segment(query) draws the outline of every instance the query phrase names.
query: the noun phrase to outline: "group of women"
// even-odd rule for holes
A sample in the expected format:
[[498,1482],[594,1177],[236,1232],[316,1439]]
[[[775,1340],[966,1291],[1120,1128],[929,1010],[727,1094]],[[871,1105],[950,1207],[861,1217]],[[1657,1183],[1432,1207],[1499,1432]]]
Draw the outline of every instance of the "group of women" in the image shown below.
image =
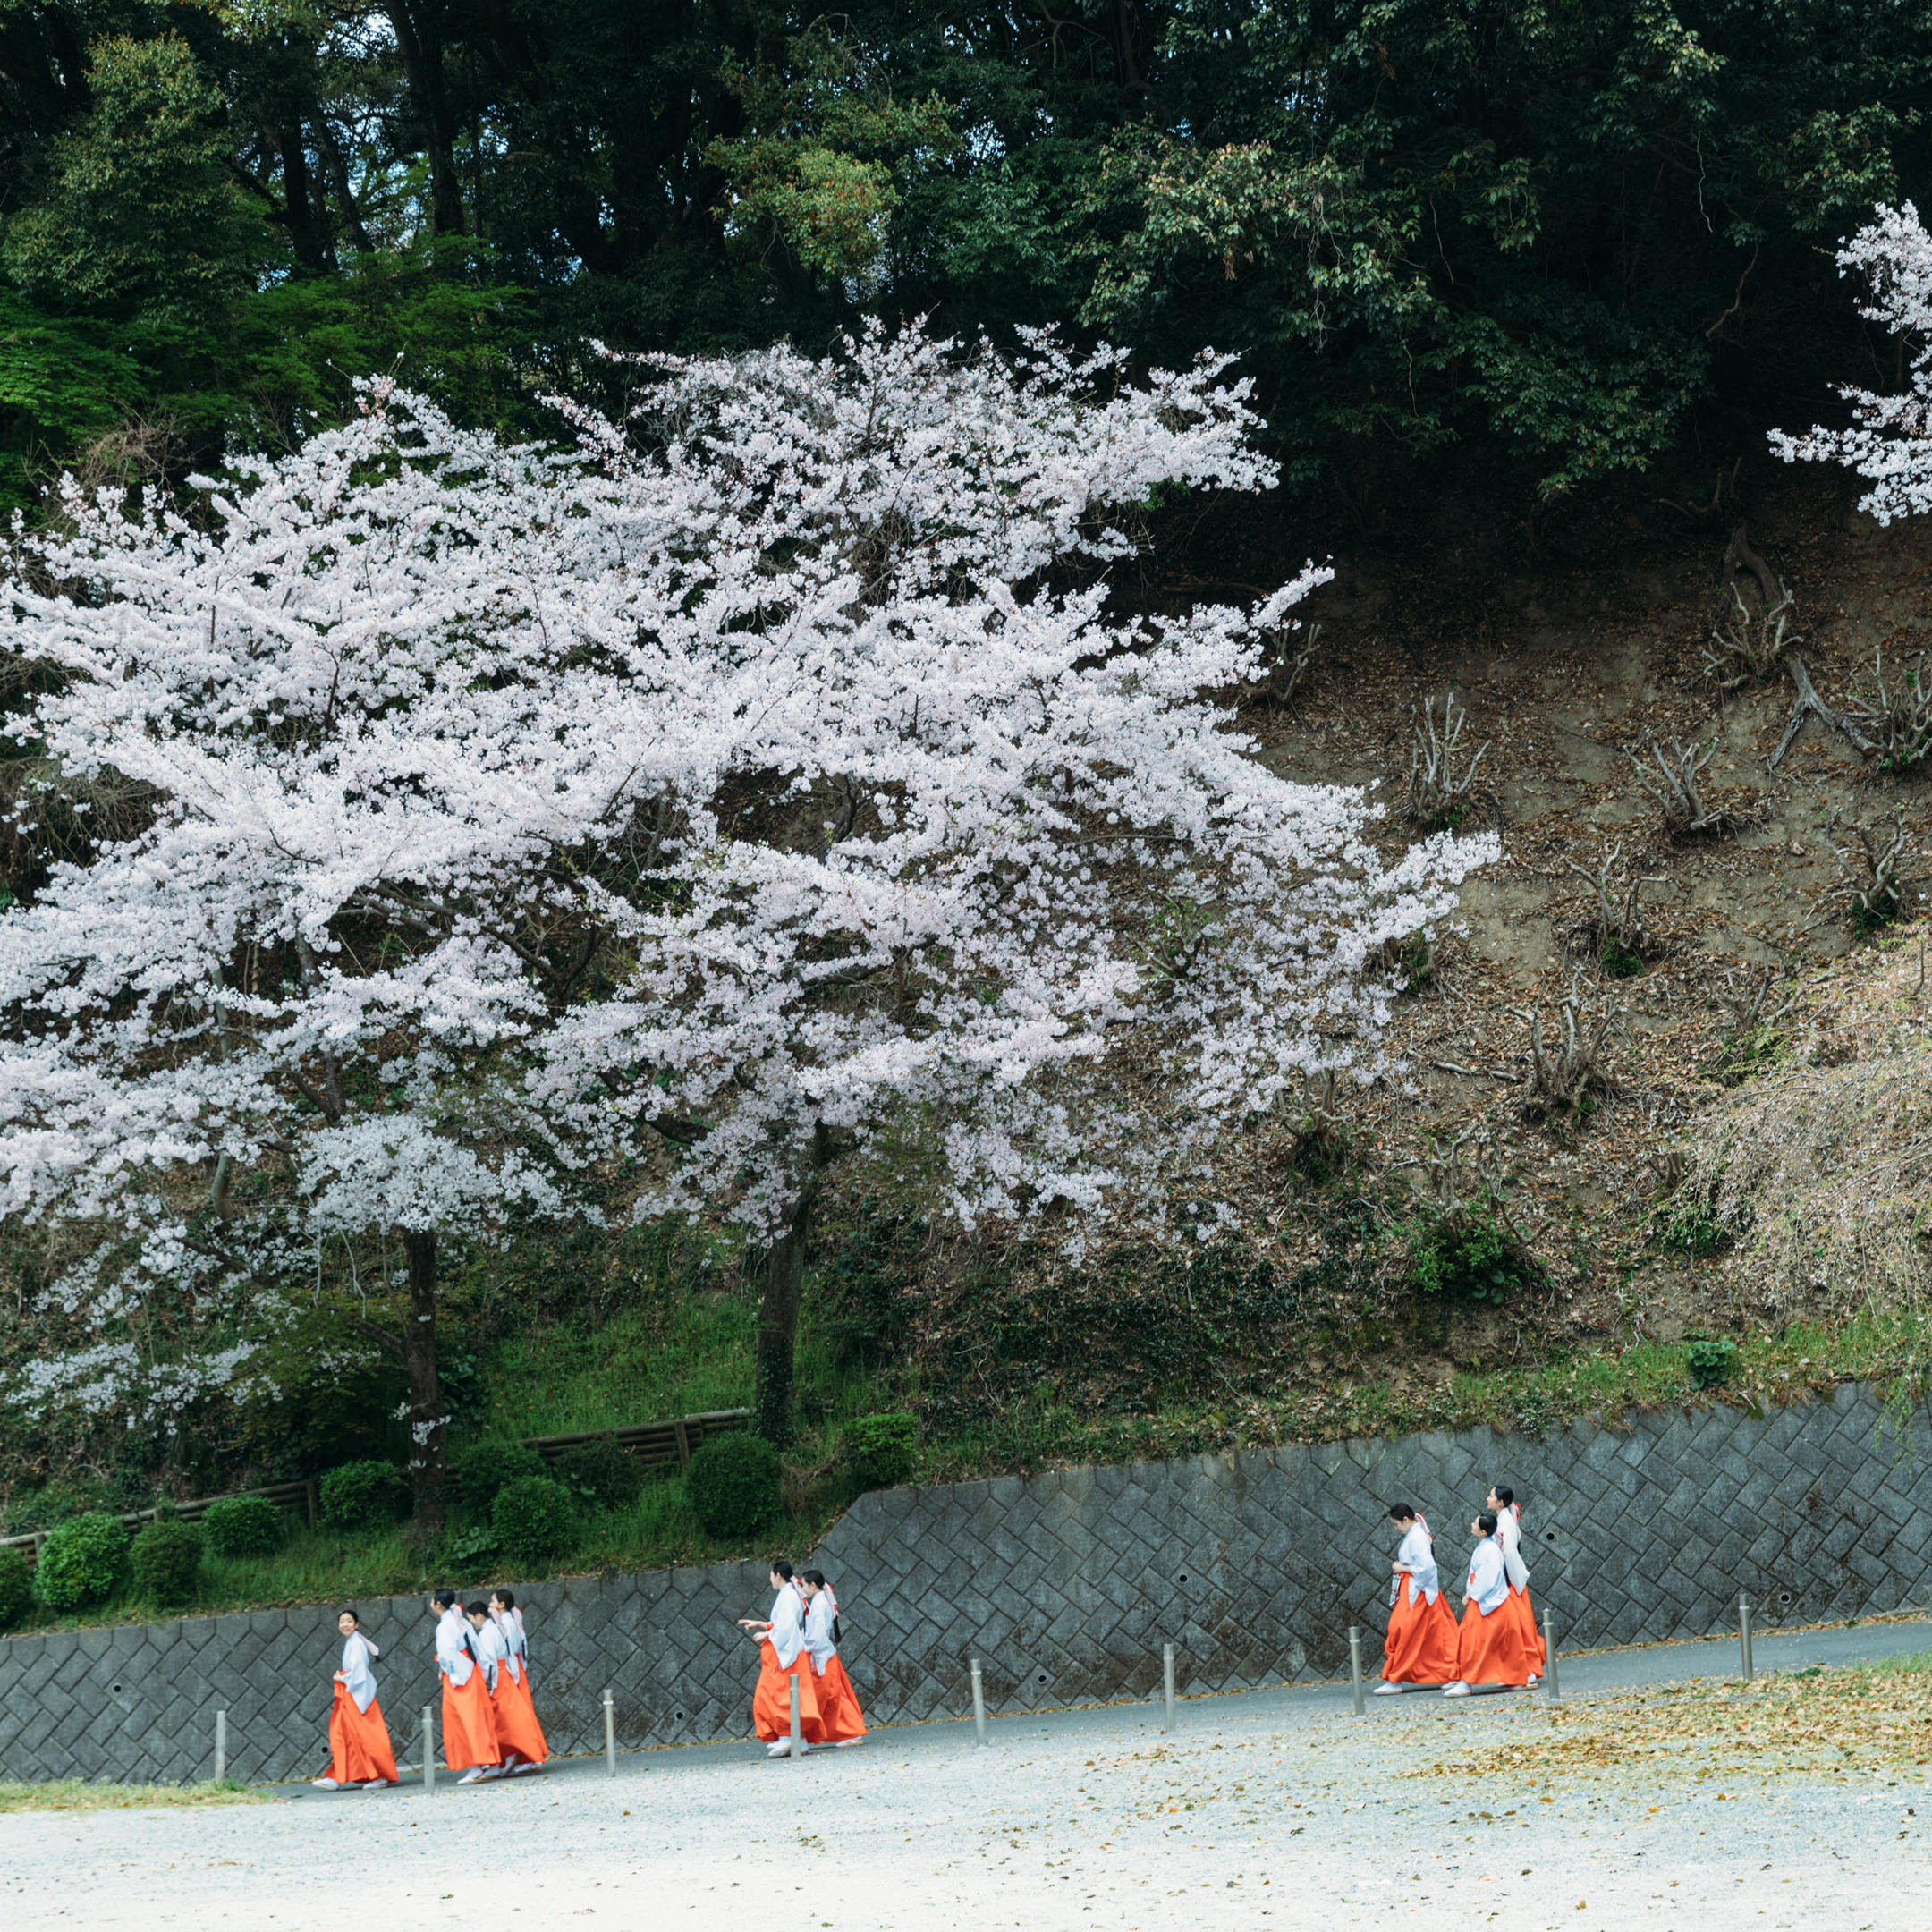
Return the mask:
[[[436,1591],[428,1607],[436,1621],[435,1650],[442,1690],[442,1733],[445,1761],[463,1784],[538,1769],[549,1754],[532,1702],[524,1619],[509,1589],[494,1590],[487,1601],[462,1606],[453,1590]],[[378,1789],[399,1782],[394,1751],[379,1704],[372,1665],[381,1653],[361,1630],[357,1611],[344,1608],[337,1621],[344,1643],[329,1724],[329,1771],[311,1782],[319,1789]]]
[[772,1566],[770,1580],[775,1597],[769,1619],[741,1618],[737,1621],[758,1646],[761,1668],[752,1703],[755,1731],[772,1758],[785,1755],[791,1748],[792,1684],[798,1686],[801,1749],[850,1747],[862,1741],[867,1728],[855,1692],[836,1651],[840,1634],[836,1600],[823,1573],[813,1569],[796,1575],[791,1563],[780,1560]]
[[1461,1696],[1525,1687],[1540,1682],[1547,1661],[1529,1594],[1529,1570],[1521,1554],[1521,1511],[1508,1485],[1494,1485],[1470,1529],[1477,1539],[1463,1591],[1463,1613],[1459,1624],[1441,1585],[1428,1521],[1406,1503],[1392,1505],[1388,1515],[1403,1533],[1392,1569],[1391,1606],[1382,1682],[1376,1694],[1397,1694],[1414,1689],[1440,1688],[1446,1696]]

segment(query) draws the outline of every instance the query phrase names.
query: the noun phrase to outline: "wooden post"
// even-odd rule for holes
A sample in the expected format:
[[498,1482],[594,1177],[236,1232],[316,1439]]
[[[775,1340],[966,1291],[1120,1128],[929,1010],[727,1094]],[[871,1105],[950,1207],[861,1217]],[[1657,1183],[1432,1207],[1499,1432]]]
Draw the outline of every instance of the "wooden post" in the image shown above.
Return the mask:
[[790,1699],[790,1756],[794,1759],[799,1759],[805,1754],[801,1726],[800,1682],[795,1673],[788,1677]]
[[214,1782],[218,1784],[225,1781],[227,1759],[226,1711],[219,1708],[215,1714],[215,1747]]
[[1348,1629],[1353,1711],[1359,1716],[1365,1715],[1365,1708],[1361,1658],[1360,1635],[1360,1627],[1352,1624]]
[[1163,1667],[1165,1716],[1164,1729],[1171,1734],[1174,1723],[1175,1684],[1174,1650],[1171,1642],[1163,1646]]
[[688,1467],[691,1453],[687,1426],[688,1418],[681,1417],[674,1419],[674,1427],[677,1455],[681,1470]]
[[313,1528],[319,1521],[318,1487],[317,1479],[311,1477],[304,1481],[304,1490],[309,1525]]
[[423,1780],[426,1792],[433,1792],[435,1788],[435,1744],[433,1723],[433,1707],[426,1705],[421,1711],[423,1752]]
[[613,1690],[607,1686],[603,1692],[602,1704],[604,1719],[605,1748],[608,1775],[614,1778],[617,1772]]
[[1546,1668],[1545,1682],[1550,1698],[1555,1700],[1560,1694],[1557,1651],[1554,1634],[1553,1614],[1546,1606],[1544,1614],[1544,1636],[1546,1653]]
[[981,1747],[987,1744],[987,1724],[980,1661],[975,1657],[970,1660],[972,1704],[978,1742]]

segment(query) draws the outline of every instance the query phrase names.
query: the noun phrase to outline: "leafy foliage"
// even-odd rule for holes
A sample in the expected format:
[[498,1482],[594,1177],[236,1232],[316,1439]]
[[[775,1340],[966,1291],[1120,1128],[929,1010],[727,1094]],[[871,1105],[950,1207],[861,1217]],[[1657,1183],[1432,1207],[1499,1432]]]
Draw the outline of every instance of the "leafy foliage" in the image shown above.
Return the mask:
[[1723,1385],[1736,1373],[1740,1352],[1736,1341],[1728,1337],[1701,1335],[1691,1337],[1687,1348],[1687,1360],[1691,1380],[1699,1389]]
[[694,1513],[708,1534],[724,1540],[741,1541],[757,1534],[775,1520],[783,1508],[777,1452],[762,1437],[748,1432],[732,1432],[702,1444],[692,1455],[684,1475],[686,1491]]
[[843,1436],[845,1458],[855,1477],[867,1488],[894,1487],[910,1481],[916,1469],[919,1436],[918,1418],[907,1412],[886,1412],[857,1417],[843,1425]]
[[340,1530],[362,1531],[381,1528],[395,1521],[402,1512],[406,1495],[402,1470],[390,1462],[360,1459],[326,1472],[318,1484],[321,1520]]
[[1541,1270],[1504,1223],[1473,1208],[1426,1227],[1412,1241],[1410,1253],[1411,1284],[1420,1295],[1445,1301],[1500,1306],[1522,1289],[1541,1280]]
[[540,1452],[516,1440],[498,1439],[472,1443],[453,1459],[462,1504],[476,1516],[487,1516],[500,1490],[513,1481],[548,1474],[548,1465]]
[[521,1476],[504,1485],[497,1493],[491,1508],[491,1525],[497,1543],[506,1556],[519,1564],[541,1565],[559,1555],[568,1546],[576,1518],[570,1492],[560,1483],[547,1476]]
[[134,1589],[143,1599],[159,1607],[172,1607],[191,1600],[200,1580],[205,1546],[202,1531],[196,1525],[162,1516],[144,1528],[132,1538],[131,1565]]
[[33,1602],[31,1569],[23,1552],[14,1548],[0,1548],[0,1631],[11,1630],[26,1616]]
[[219,1555],[242,1557],[264,1555],[273,1552],[282,1542],[285,1526],[282,1511],[266,1497],[242,1496],[210,1504],[199,1517],[210,1548]]
[[74,1611],[103,1601],[123,1584],[128,1572],[130,1543],[126,1527],[119,1517],[104,1513],[89,1513],[56,1525],[45,1538],[34,1572],[33,1587],[36,1600],[55,1611]]
[[643,1472],[637,1458],[622,1446],[613,1434],[564,1451],[552,1466],[555,1477],[580,1498],[600,1507],[622,1507],[635,1501],[641,1489]]

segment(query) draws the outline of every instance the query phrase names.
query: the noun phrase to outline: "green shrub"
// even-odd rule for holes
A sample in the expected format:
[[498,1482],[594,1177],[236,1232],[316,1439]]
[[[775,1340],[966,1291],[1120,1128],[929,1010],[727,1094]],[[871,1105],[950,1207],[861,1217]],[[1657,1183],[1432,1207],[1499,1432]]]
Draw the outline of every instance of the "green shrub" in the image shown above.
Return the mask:
[[21,1534],[50,1528],[62,1521],[83,1513],[110,1510],[108,1486],[97,1478],[84,1474],[64,1474],[56,1476],[38,1489],[16,1490],[5,1516],[9,1534]]
[[0,1631],[11,1629],[25,1616],[32,1600],[31,1569],[22,1551],[13,1548],[0,1549]]
[[172,1518],[160,1518],[141,1530],[132,1541],[131,1562],[135,1589],[144,1600],[163,1607],[184,1604],[195,1595],[199,1580],[205,1545],[199,1528]]
[[1521,1287],[1534,1285],[1541,1277],[1540,1269],[1505,1227],[1478,1214],[1443,1219],[1414,1240],[1411,1249],[1411,1284],[1421,1294],[1449,1301],[1501,1305]]
[[458,1479],[460,1497],[465,1509],[480,1518],[488,1515],[498,1492],[510,1482],[527,1477],[541,1477],[549,1472],[541,1453],[511,1438],[471,1443],[455,1457],[453,1466]]
[[126,1574],[129,1558],[129,1536],[121,1518],[103,1513],[92,1513],[68,1519],[49,1531],[42,1546],[34,1575],[33,1589],[38,1601],[56,1611],[71,1611],[98,1603],[113,1594]]
[[258,1556],[272,1553],[281,1543],[284,1528],[283,1511],[263,1496],[237,1496],[213,1503],[203,1513],[200,1519],[209,1547],[219,1555],[237,1557]]
[[1701,1389],[1718,1386],[1730,1380],[1736,1368],[1739,1352],[1737,1343],[1730,1338],[1697,1335],[1690,1338],[1687,1353],[1689,1370],[1694,1385]]
[[919,1430],[917,1418],[906,1412],[882,1412],[854,1419],[843,1427],[843,1445],[847,1463],[866,1488],[892,1487],[910,1481],[916,1464]]
[[685,1474],[686,1493],[699,1521],[710,1536],[738,1541],[758,1533],[782,1511],[779,1462],[775,1449],[766,1439],[747,1432],[732,1432],[703,1444],[692,1455]]
[[320,1482],[320,1513],[324,1521],[338,1529],[352,1530],[382,1528],[396,1521],[403,1512],[407,1498],[402,1472],[394,1464],[376,1461],[360,1461],[346,1463],[324,1474]]
[[574,1527],[574,1513],[571,1495],[562,1484],[547,1476],[523,1476],[502,1487],[494,1500],[491,1520],[496,1538],[508,1559],[521,1565],[538,1565],[562,1553],[569,1545]]
[[606,1436],[571,1448],[559,1456],[551,1472],[580,1497],[605,1507],[622,1507],[635,1502],[640,1491],[643,1472],[637,1458],[620,1445],[614,1436]]

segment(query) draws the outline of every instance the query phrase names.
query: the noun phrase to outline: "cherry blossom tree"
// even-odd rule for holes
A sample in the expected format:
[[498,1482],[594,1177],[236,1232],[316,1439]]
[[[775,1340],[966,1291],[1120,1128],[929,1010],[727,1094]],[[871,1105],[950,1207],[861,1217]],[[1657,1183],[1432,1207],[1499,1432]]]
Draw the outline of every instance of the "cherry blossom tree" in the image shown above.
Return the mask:
[[1840,249],[1836,258],[1842,274],[1860,273],[1871,290],[1859,312],[1910,344],[1910,388],[1885,395],[1853,385],[1840,388],[1840,396],[1852,407],[1853,424],[1843,429],[1816,428],[1800,436],[1775,431],[1770,438],[1773,450],[1785,460],[1833,461],[1854,470],[1873,484],[1859,506],[1884,524],[1932,509],[1932,242],[1911,201],[1894,207],[1880,203],[1871,221]]
[[[615,1170],[642,1174],[629,1211],[732,1219],[768,1250],[759,1335],[758,1423],[781,1440],[790,1426],[792,1352],[814,1205],[830,1165],[896,1135],[928,1145],[959,1218],[1142,1211],[1205,1144],[1326,1070],[1374,1078],[1395,982],[1382,964],[1386,943],[1451,916],[1457,883],[1496,843],[1444,835],[1385,859],[1361,792],[1285,781],[1252,758],[1227,703],[1323,572],[1311,568],[1254,606],[1138,621],[1107,615],[1106,564],[1132,552],[1157,491],[1267,487],[1242,389],[1216,360],[1136,385],[1114,352],[1074,360],[1043,335],[1009,360],[910,330],[872,333],[822,363],[792,353],[640,366],[637,404],[619,421],[562,400],[574,442],[508,447],[458,430],[426,401],[373,386],[360,419],[275,462],[239,462],[182,504],[66,492],[54,528],[14,538],[6,640],[45,687],[13,724],[56,790],[115,775],[147,811],[0,918],[0,1211],[68,1231],[75,1255],[53,1292],[94,1309],[105,1342],[37,1370],[36,1391],[113,1387],[112,1330],[136,1298],[162,1292],[232,1312],[209,1376],[248,1373],[233,1331],[284,1309],[332,1241],[400,1238],[419,1523],[441,1521],[444,1419],[434,1357],[438,1245],[536,1216],[597,1215]],[[1125,1099],[1128,1068],[1166,1097],[1157,1123]],[[174,1360],[165,1384],[179,1402],[195,1378]]]

